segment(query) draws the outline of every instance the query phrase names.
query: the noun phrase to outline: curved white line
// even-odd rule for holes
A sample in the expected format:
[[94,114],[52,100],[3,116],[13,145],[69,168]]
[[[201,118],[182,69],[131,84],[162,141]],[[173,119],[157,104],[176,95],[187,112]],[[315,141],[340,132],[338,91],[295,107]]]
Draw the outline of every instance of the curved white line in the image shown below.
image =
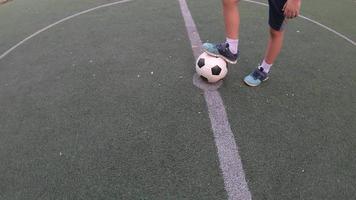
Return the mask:
[[352,40],[344,35],[329,27],[318,22],[314,20],[309,18],[302,15],[299,16],[299,17],[311,22],[322,27],[327,30],[335,34],[349,42],[353,45],[356,46],[356,42]]
[[[302,15],[299,15],[299,17],[315,24],[331,32],[344,39],[353,45],[356,46],[356,42],[352,40],[346,36],[329,27],[314,20],[309,18]],[[265,3],[255,1],[251,0],[241,0],[243,1],[260,5],[268,7],[269,5]]]
[[101,8],[108,7],[114,5],[132,1],[133,0],[123,0],[114,2],[106,4],[105,4],[77,13],[62,19],[52,24],[45,27],[46,28],[41,29],[24,39],[18,43],[2,54],[0,56],[0,60],[2,59],[11,52],[24,43],[42,32],[43,32],[61,23],[78,16],[84,14]]
[[[106,4],[83,11],[67,17],[56,22],[34,33],[21,41],[0,55],[0,60],[1,60],[7,55],[17,48],[19,46],[26,42],[28,40],[56,25],[63,22],[83,14],[102,8],[110,6],[117,4],[133,1],[131,0],[123,0],[115,2]],[[344,35],[331,28],[316,21],[307,17],[300,15],[300,17],[317,25],[331,32],[344,39],[353,45],[356,46],[356,42],[352,40]],[[243,1],[252,3],[268,7],[268,4],[251,0],[241,0]]]

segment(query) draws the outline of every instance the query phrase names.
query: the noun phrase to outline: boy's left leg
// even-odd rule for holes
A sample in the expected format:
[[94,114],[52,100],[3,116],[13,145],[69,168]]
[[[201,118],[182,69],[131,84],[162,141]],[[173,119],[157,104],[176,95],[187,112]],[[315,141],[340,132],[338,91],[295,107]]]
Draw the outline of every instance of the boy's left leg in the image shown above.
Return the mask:
[[245,83],[250,86],[258,86],[264,81],[268,79],[268,74],[272,65],[278,56],[281,50],[283,42],[284,36],[284,26],[286,21],[286,17],[284,13],[284,10],[287,0],[269,0],[269,21],[270,31],[268,44],[266,50],[265,56],[259,67],[250,74],[243,79]]
[[270,28],[269,40],[268,43],[264,59],[263,60],[258,68],[256,69],[250,74],[244,78],[244,81],[247,85],[252,86],[258,86],[262,82],[268,79],[268,74],[274,62],[278,56],[281,50],[283,44],[284,34],[284,30],[275,30],[272,28]]
[[[275,61],[279,54],[282,48],[284,37],[284,30],[275,30],[272,28],[270,28],[270,35],[266,51],[265,56],[263,61],[269,65],[272,65]],[[269,72],[270,68],[266,68],[269,66],[265,66],[264,70],[267,74]]]

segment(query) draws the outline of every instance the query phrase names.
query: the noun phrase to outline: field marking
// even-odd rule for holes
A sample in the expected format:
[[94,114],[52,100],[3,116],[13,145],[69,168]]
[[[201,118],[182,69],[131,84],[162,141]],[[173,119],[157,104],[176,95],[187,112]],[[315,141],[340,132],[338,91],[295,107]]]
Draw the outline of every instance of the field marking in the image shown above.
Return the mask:
[[[228,195],[228,200],[251,200],[251,194],[248,187],[242,165],[235,139],[230,126],[222,99],[219,93],[216,89],[208,89],[204,89],[204,96],[207,104],[209,116],[211,123],[215,142],[218,152],[219,162],[223,177],[225,189]],[[184,19],[194,56],[197,59],[201,52],[202,43],[195,24],[185,0],[178,0],[180,5],[182,15]],[[201,88],[203,87],[199,86],[197,87]]]
[[41,33],[61,23],[73,18],[89,12],[102,8],[124,3],[132,1],[133,0],[122,0],[120,1],[113,2],[111,3],[105,4],[89,9],[79,12],[70,16],[64,18],[41,29],[29,36],[24,39],[0,55],[0,60],[10,53],[18,47],[23,44],[27,41]]
[[[223,173],[225,188],[228,194],[229,199],[234,200],[236,199],[243,200],[251,199],[251,195],[246,182],[241,160],[239,155],[238,150],[227,116],[222,99],[218,91],[215,89],[204,89],[204,96],[207,104],[215,140],[218,151],[220,166]],[[61,23],[81,15],[98,9],[132,1],[133,0],[123,0],[101,5],[87,10],[85,10],[62,19],[41,29],[27,37],[0,55],[0,60],[1,60],[10,53],[30,39],[51,28]],[[194,22],[187,6],[185,0],[178,0],[180,4],[183,17],[185,21],[189,37],[191,41],[193,52],[196,59],[201,48],[201,41]],[[307,17],[300,15],[300,17],[317,25],[331,32],[344,39],[356,47],[356,42],[355,42],[346,36],[327,26]],[[241,0],[244,1],[268,7],[268,4],[250,0]]]
[[[299,15],[299,17],[317,25],[333,33],[347,41],[353,45],[356,46],[356,42],[344,35],[329,27],[317,21],[302,15]],[[241,0],[243,1],[260,5],[267,7],[269,6],[268,4],[251,0]]]

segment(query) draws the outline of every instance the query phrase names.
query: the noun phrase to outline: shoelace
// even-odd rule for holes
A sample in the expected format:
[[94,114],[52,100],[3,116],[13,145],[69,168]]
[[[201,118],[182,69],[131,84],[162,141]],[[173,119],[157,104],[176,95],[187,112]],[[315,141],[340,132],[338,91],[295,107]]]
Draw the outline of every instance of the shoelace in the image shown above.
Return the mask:
[[219,43],[221,44],[217,44],[217,48],[221,50],[225,50],[229,48],[229,44],[227,43]]
[[263,73],[263,68],[259,68],[261,69],[256,69],[253,73],[252,75],[255,80],[258,79],[262,81],[263,80],[267,77],[267,75],[264,71]]

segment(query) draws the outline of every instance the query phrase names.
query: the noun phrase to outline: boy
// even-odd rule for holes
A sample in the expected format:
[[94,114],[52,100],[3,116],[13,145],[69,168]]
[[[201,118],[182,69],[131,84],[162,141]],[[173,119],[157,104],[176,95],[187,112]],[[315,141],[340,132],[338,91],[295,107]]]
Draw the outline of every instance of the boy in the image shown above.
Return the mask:
[[[243,79],[245,83],[250,86],[258,86],[264,81],[268,79],[268,74],[272,65],[276,59],[282,47],[284,35],[284,26],[287,19],[291,19],[297,17],[299,14],[301,4],[301,0],[268,0],[269,6],[269,17],[270,35],[264,59],[258,68],[256,69],[250,74]],[[207,43],[203,44],[203,50],[207,53],[213,56],[217,56],[222,58],[228,62],[236,65],[239,54],[238,46],[239,38],[239,26],[240,20],[239,15],[238,4],[239,0],[222,0],[223,6],[223,13],[225,22],[226,42],[218,44]]]

